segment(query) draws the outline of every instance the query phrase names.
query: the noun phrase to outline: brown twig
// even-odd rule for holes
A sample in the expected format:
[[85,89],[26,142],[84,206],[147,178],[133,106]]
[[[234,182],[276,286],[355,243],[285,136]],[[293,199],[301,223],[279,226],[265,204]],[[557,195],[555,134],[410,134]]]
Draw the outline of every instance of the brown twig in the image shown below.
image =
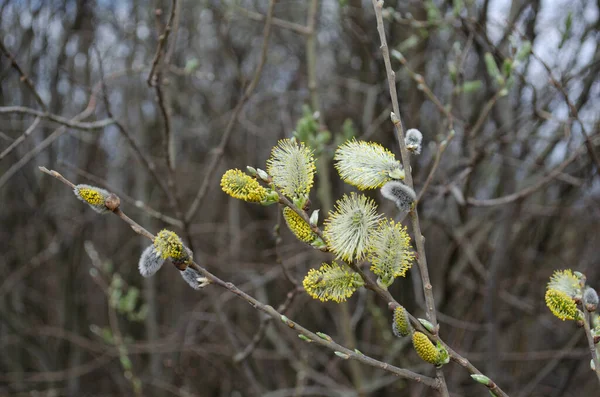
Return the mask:
[[[264,317],[261,321],[258,331],[255,334],[252,340],[244,349],[244,350],[236,354],[233,359],[236,364],[247,359],[254,351],[263,339],[266,334],[266,330],[273,319],[273,317]],[[286,299],[276,310],[282,314],[286,314],[297,295],[302,289],[297,287],[288,293]]]
[[270,0],[268,12],[263,31],[263,43],[259,63],[255,72],[252,80],[246,89],[242,97],[234,109],[233,113],[229,120],[218,146],[214,149],[214,153],[212,159],[207,167],[204,179],[197,192],[195,197],[184,218],[184,222],[190,222],[196,213],[205,196],[208,191],[209,183],[213,176],[215,170],[221,159],[234,127],[237,119],[243,107],[252,94],[261,77],[262,71],[267,59],[267,54],[272,24],[275,0]]
[[160,68],[160,63],[165,54],[165,47],[168,41],[169,36],[171,32],[174,19],[175,19],[177,7],[177,0],[172,0],[170,16],[168,21],[163,32],[159,37],[159,39],[154,57],[152,62],[152,66],[148,76],[147,81],[148,86],[153,87],[156,83],[156,78],[157,72]]
[[168,224],[181,228],[183,228],[183,223],[179,220],[164,214],[157,210],[149,206],[141,200],[134,199],[122,191],[116,189],[112,186],[104,179],[83,170],[69,163],[59,160],[57,165],[63,165],[75,173],[112,192],[118,195],[122,200],[143,211],[148,215],[154,218],[162,221]]
[[0,107],[0,115],[5,114],[26,114],[31,115],[52,121],[63,126],[75,129],[89,131],[104,128],[117,122],[111,118],[90,122],[79,122],[84,117],[75,117],[70,119],[50,113],[20,106],[10,106],[8,107]]
[[[277,18],[272,18],[272,22],[273,26],[281,27],[302,35],[306,35],[310,34],[308,27],[303,25],[291,22]],[[263,22],[266,20],[266,16],[256,12],[240,7],[236,7],[236,11],[243,13],[247,17],[252,20]]]
[[[402,124],[396,90],[395,72],[392,70],[382,14],[383,1],[372,0],[373,5],[377,21],[377,28],[381,43],[381,50],[386,70],[393,112],[397,116],[394,123],[401,152],[402,161],[404,165],[405,173],[405,184],[412,188],[413,184],[412,176],[410,170],[410,158],[404,142],[404,132]],[[414,237],[417,246],[418,256],[418,264],[421,275],[425,297],[427,316],[431,323],[436,327],[435,307],[431,285],[428,273],[424,247],[424,238],[421,233],[417,210],[415,209],[411,214]]]
[[10,61],[13,68],[18,72],[20,76],[20,80],[27,86],[42,109],[46,112],[48,109],[46,105],[37,91],[33,82],[20,66],[13,55],[10,52],[3,44],[2,40],[0,40],[0,50]]
[[592,313],[588,312],[584,306],[584,317],[583,315],[584,328],[592,360],[594,364],[594,370],[593,370],[597,377],[600,383],[600,360],[597,353],[596,349],[596,345],[594,342],[594,338],[591,332],[592,320]]
[[0,161],[13,150],[29,136],[35,129],[40,122],[42,118],[38,116],[34,120],[32,124],[27,128],[25,132],[12,142],[5,150],[0,153]]
[[544,177],[534,184],[517,192],[504,196],[492,199],[485,199],[481,200],[471,197],[467,198],[467,203],[472,206],[481,207],[485,207],[509,204],[510,203],[523,198],[534,193],[541,188],[554,179],[560,176],[563,170],[580,156],[583,148],[578,149],[572,155],[552,170]]
[[169,203],[173,209],[177,208],[175,196],[171,190],[167,187],[162,178],[158,173],[157,167],[150,157],[146,156],[132,136],[122,123],[115,119],[108,96],[108,92],[104,75],[102,59],[101,60],[100,54],[96,47],[94,47],[97,56],[100,75],[100,81],[97,85],[97,88],[102,90],[102,96],[107,114],[114,122],[119,131],[125,138],[128,144],[132,149],[142,164],[148,171],[153,178],[158,187],[163,191],[169,201]]
[[[34,148],[22,157],[5,172],[0,178],[0,188],[15,174],[25,165],[53,143],[67,131],[66,127],[63,125],[57,129]],[[92,95],[86,109],[81,113],[75,116],[72,120],[67,120],[70,122],[75,123],[88,117],[94,112],[96,105],[95,95]]]
[[436,152],[434,162],[428,175],[415,201],[415,206],[420,202],[422,198],[430,184],[439,166],[442,156],[451,140],[453,139],[455,135],[454,130],[451,130],[447,136],[445,140],[440,143]]
[[394,50],[392,52],[395,58],[398,59],[410,76],[417,84],[418,89],[422,90],[431,101],[438,109],[448,120],[450,127],[448,128],[452,129],[456,120],[459,124],[464,124],[463,120],[458,119],[452,114],[448,108],[444,106],[431,89],[424,79],[422,75],[416,73],[408,66],[408,62],[404,56],[399,52]]
[[590,137],[586,130],[585,125],[580,118],[577,107],[572,103],[566,90],[562,84],[555,78],[551,68],[544,60],[535,53],[533,49],[532,49],[530,54],[540,62],[547,72],[549,76],[551,84],[561,93],[569,109],[569,111],[572,117],[579,122],[583,136],[584,136],[586,148],[591,158],[596,163],[596,167],[600,169],[600,158],[596,152]]

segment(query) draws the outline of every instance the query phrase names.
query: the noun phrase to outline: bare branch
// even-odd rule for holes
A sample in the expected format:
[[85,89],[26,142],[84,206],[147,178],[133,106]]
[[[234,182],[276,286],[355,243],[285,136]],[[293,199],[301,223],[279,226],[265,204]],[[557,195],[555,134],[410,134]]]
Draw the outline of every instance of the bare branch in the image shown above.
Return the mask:
[[263,33],[263,43],[260,57],[258,65],[252,80],[246,89],[242,97],[236,106],[223,134],[219,145],[214,149],[214,153],[210,163],[207,167],[204,179],[194,199],[185,216],[185,222],[190,222],[196,213],[205,196],[208,191],[208,187],[214,172],[221,159],[234,127],[237,119],[242,109],[254,91],[262,74],[262,71],[267,59],[267,53],[271,31],[275,0],[270,0],[268,12]]
[[80,122],[81,118],[82,117],[70,119],[50,113],[44,112],[29,108],[20,106],[11,106],[7,107],[0,107],[0,114],[26,114],[50,120],[56,123],[70,128],[89,131],[104,128],[117,122],[111,118],[106,119],[93,122]]

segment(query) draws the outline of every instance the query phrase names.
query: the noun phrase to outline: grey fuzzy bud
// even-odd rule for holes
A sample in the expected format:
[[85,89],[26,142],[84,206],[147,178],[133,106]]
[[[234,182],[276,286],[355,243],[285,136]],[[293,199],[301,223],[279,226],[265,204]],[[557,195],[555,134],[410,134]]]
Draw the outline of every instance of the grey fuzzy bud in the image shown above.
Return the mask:
[[585,307],[587,311],[592,312],[596,311],[599,302],[599,298],[597,293],[594,288],[588,287],[587,287],[584,292],[583,296],[583,300]]
[[265,182],[269,182],[270,180],[270,178],[267,172],[259,168],[256,170],[258,177],[264,181]]
[[415,129],[410,129],[406,132],[405,139],[405,143],[407,150],[408,150],[416,154],[420,154],[422,146],[423,135],[419,130]]
[[202,288],[206,285],[206,281],[204,277],[199,273],[191,267],[187,267],[186,269],[180,272],[182,277],[190,286],[192,288],[196,290],[200,290]]
[[399,210],[406,212],[410,211],[412,206],[416,199],[416,194],[414,190],[403,183],[398,181],[388,181],[381,189],[381,193],[385,198],[394,202]]
[[165,260],[160,255],[155,249],[153,245],[149,245],[143,252],[140,257],[138,267],[140,274],[144,277],[149,277],[156,273],[162,266]]
[[82,201],[86,203],[96,212],[102,214],[106,214],[112,211],[108,208],[107,208],[105,204],[105,200],[112,194],[104,189],[89,185],[85,184],[79,184],[74,187],[73,191],[77,198]]

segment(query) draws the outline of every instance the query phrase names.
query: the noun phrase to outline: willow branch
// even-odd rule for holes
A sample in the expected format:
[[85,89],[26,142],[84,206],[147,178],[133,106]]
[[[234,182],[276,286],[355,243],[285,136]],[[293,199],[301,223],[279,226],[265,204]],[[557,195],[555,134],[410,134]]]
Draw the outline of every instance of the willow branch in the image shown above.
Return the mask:
[[[248,303],[254,308],[265,313],[274,319],[282,321],[286,326],[298,332],[308,338],[311,342],[329,349],[337,353],[338,356],[345,359],[353,359],[370,366],[384,370],[393,374],[399,377],[409,379],[423,384],[431,388],[438,390],[442,387],[437,379],[425,376],[406,369],[399,368],[389,364],[372,358],[361,353],[347,348],[337,343],[328,337],[319,336],[286,317],[269,305],[265,305],[250,295],[241,290],[232,283],[224,281],[219,278],[193,261],[188,266],[196,271],[208,280],[209,282],[227,290]],[[116,208],[113,213],[118,216],[131,227],[133,231],[153,241],[155,237],[154,235],[125,214],[120,208]],[[76,186],[56,171],[48,169],[44,167],[39,167],[40,171],[49,175],[59,180],[71,188]]]

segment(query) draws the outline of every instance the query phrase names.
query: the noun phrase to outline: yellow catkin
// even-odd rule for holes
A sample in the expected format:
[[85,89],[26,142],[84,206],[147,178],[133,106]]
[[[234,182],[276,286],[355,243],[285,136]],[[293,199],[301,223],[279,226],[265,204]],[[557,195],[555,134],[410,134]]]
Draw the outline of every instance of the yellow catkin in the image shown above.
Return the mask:
[[439,364],[440,359],[440,355],[438,350],[434,344],[430,340],[426,335],[420,332],[416,331],[413,334],[412,342],[413,340],[413,346],[420,358],[427,362],[435,365]]
[[401,306],[395,307],[393,318],[393,324],[392,328],[395,336],[400,337],[408,336],[411,331],[411,327],[408,319],[406,310]]
[[162,258],[171,258],[176,260],[184,258],[188,255],[180,238],[174,232],[164,229],[156,235],[154,242],[154,246],[155,248]]
[[267,198],[268,193],[266,189],[259,184],[257,180],[237,169],[231,169],[224,174],[221,180],[221,186],[223,191],[232,197],[249,202],[260,202]]
[[325,263],[318,269],[310,269],[303,281],[304,288],[309,295],[315,299],[323,301],[334,301],[339,303],[345,301],[352,296],[356,289],[363,285],[363,281],[358,274],[341,266],[335,262],[330,265]]
[[83,189],[79,189],[79,193],[83,200],[92,205],[99,205],[104,204],[105,198],[99,191],[94,189],[88,188],[81,188]]
[[578,319],[579,315],[576,303],[564,292],[557,290],[551,289],[547,289],[545,296],[545,300],[548,307],[554,315],[558,318],[562,320],[573,320]]
[[311,243],[315,239],[316,235],[312,230],[309,224],[299,215],[295,211],[288,207],[285,207],[283,211],[283,216],[285,220],[288,227],[297,238],[302,241],[307,243]]

